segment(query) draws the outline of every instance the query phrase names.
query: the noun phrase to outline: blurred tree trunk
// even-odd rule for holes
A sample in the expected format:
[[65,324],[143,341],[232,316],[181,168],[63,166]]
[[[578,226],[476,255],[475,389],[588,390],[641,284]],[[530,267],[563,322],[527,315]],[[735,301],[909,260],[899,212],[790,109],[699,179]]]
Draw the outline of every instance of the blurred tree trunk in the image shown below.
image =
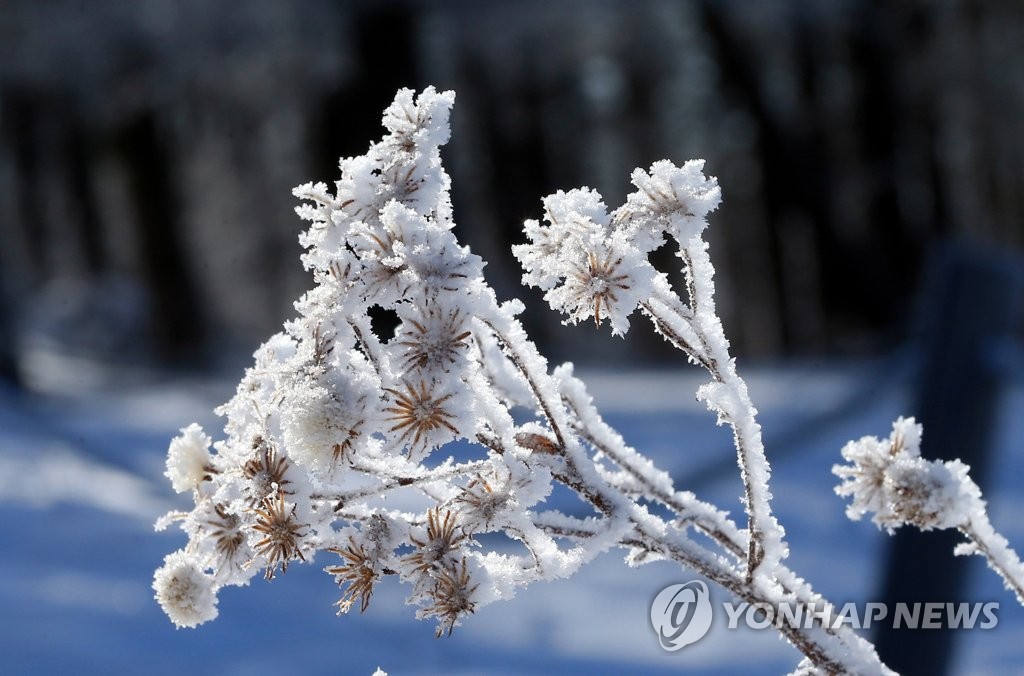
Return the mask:
[[155,115],[151,110],[139,114],[114,134],[114,144],[128,171],[139,237],[139,258],[153,301],[153,322],[160,349],[165,357],[178,360],[196,358],[206,336],[202,302],[196,291],[191,273],[192,261],[186,257],[179,212],[180,199],[173,177]]

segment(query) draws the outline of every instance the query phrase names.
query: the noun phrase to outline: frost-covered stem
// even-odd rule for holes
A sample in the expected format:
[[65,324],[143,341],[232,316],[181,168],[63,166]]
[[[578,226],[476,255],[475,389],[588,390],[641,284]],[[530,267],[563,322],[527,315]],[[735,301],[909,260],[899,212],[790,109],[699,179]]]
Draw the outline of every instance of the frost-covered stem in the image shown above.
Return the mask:
[[[644,494],[662,503],[676,514],[680,524],[691,523],[698,529],[717,542],[737,558],[743,558],[746,546],[741,535],[724,512],[688,493],[674,491],[671,486],[659,485],[650,475],[656,471],[648,460],[649,467],[642,469],[637,454],[633,449],[622,447],[621,440],[591,408],[586,406],[570,393],[563,392],[563,400],[578,421],[574,426],[574,430],[597,450],[619,466],[641,487]],[[670,479],[664,474],[664,479],[670,483]]]
[[[780,632],[823,673],[831,674],[862,673],[863,667],[871,665],[873,673],[887,673],[887,669],[881,663],[874,652],[858,636],[837,636],[819,621],[815,627],[791,627],[781,622]],[[780,603],[787,599],[763,591],[757,581],[741,577],[730,567],[725,567],[694,543],[682,538],[670,541],[660,538],[651,538],[649,534],[643,532],[636,541],[626,541],[627,546],[638,546],[664,555],[682,565],[698,572],[750,604],[766,604],[772,607],[778,617]]]
[[496,338],[510,360],[523,376],[531,390],[534,398],[546,418],[557,441],[559,448],[564,450],[566,446],[565,437],[561,425],[555,415],[556,404],[550,401],[538,384],[536,376],[532,374],[516,347],[511,344],[510,338],[505,336],[494,324],[489,318],[480,319]]
[[406,476],[390,475],[383,469],[353,465],[352,469],[374,476],[380,476],[386,479],[383,483],[344,493],[334,494],[314,493],[310,495],[311,499],[335,502],[334,512],[338,512],[352,501],[385,494],[393,490],[410,486],[416,486],[438,481],[445,481],[460,476],[470,475],[481,471],[489,466],[489,461],[475,461],[447,467],[442,467],[435,471],[417,476]]
[[[659,521],[634,503],[624,504],[620,495],[605,484],[589,483],[581,476],[564,443],[560,450],[568,471],[564,474],[554,470],[555,477],[572,489],[607,517],[613,518],[624,509],[630,512],[629,520],[635,536],[622,538],[619,544],[661,554],[717,583],[750,603],[769,603],[776,609],[781,599],[772,598],[761,590],[759,583],[748,571],[743,577],[727,562],[684,537],[668,538],[668,526],[661,521],[661,528],[653,528],[651,521]],[[861,655],[855,664],[863,665],[865,659],[873,659],[880,674],[885,672],[873,651],[854,651],[856,637],[839,637],[822,625],[809,630],[784,627],[781,631],[791,643],[826,674],[848,673],[850,669],[844,667],[841,656],[847,650]],[[551,389],[540,382],[547,376],[532,372],[529,366],[540,355],[517,353],[517,348],[529,349],[530,343],[521,344],[498,330],[493,323],[483,320],[502,345],[507,355],[528,382],[546,416],[554,429],[563,424],[557,403],[544,400],[540,395]],[[578,528],[565,529],[554,525],[555,534],[585,536]],[[682,515],[693,512],[674,497],[663,495],[670,502],[676,503]],[[731,552],[740,543],[722,533]],[[640,477],[643,473],[634,467],[632,471]],[[775,567],[784,568],[780,562]]]
[[[693,542],[684,538],[669,538],[655,532],[648,526],[633,520],[633,532],[620,540],[620,545],[662,555],[706,577],[749,604],[765,604],[771,606],[777,614],[784,598],[774,597],[760,589],[756,582],[745,579],[724,561]],[[866,662],[873,665],[877,673],[886,673],[885,668],[862,639],[851,632],[836,633],[820,621],[812,628],[781,626],[779,631],[823,673],[832,674],[853,673],[855,668],[863,668]],[[540,515],[535,515],[535,525],[551,535],[585,540],[599,535],[599,530],[584,521],[568,522],[565,518],[553,523]],[[843,658],[850,653],[861,658],[845,663]],[[785,598],[791,598],[789,592],[785,592]]]
[[1024,604],[1024,566],[1017,554],[1009,545],[1006,539],[994,530],[985,512],[981,511],[972,517],[968,523],[958,528],[968,539],[969,543],[957,547],[956,554],[976,554],[984,556],[989,567],[1001,576],[1007,588],[1014,592],[1019,603]]
[[[781,633],[817,667],[829,674],[850,673],[854,666],[864,667],[863,661],[844,664],[842,656],[849,652],[864,655],[879,673],[886,673],[884,667],[871,653],[869,644],[844,626],[835,631],[820,621],[812,628],[787,627],[781,627]],[[686,546],[666,543],[663,539],[635,534],[622,538],[621,545],[661,554],[687,568],[700,573],[750,604],[763,603],[770,605],[778,612],[781,599],[772,599],[743,578],[718,564],[711,555],[690,542]],[[535,515],[534,524],[551,535],[584,540],[595,536],[599,532],[583,521],[570,522],[565,519],[553,521],[542,515]],[[804,604],[821,604],[824,600],[812,593],[804,594],[806,585],[801,582],[796,591],[783,590],[788,599],[793,593]],[[783,568],[786,577],[796,577]]]
[[[835,630],[819,620],[813,628],[783,627],[781,633],[820,669],[827,673],[870,673],[862,670],[869,665],[875,673],[887,673],[868,643],[844,625]],[[781,598],[773,598],[691,541],[669,542],[663,537],[634,533],[622,539],[621,545],[660,554],[687,568],[701,573],[739,598],[751,604],[764,603],[773,607],[778,615]],[[555,520],[544,514],[538,514],[533,516],[535,525],[553,536],[584,540],[596,536],[599,531],[588,521],[570,519],[565,517]],[[781,565],[777,572],[790,583],[783,586],[784,599],[791,599],[795,596],[804,605],[819,607],[826,602],[818,595],[809,590],[806,584]],[[861,657],[860,661],[843,657],[850,654]],[[794,592],[785,587],[793,586]],[[822,615],[830,616],[826,610]]]
[[770,469],[764,450],[760,426],[756,419],[756,409],[750,399],[746,383],[737,372],[715,306],[711,276],[713,269],[705,241],[695,237],[680,247],[693,313],[692,326],[698,337],[712,377],[722,387],[716,395],[707,390],[705,395],[708,403],[733,430],[738,462],[744,487],[744,499],[750,535],[746,576],[752,578],[762,563],[769,572],[786,556],[782,529],[772,513],[769,485]]
[[[686,354],[693,362],[700,365],[710,372],[714,371],[713,366],[708,360],[704,351],[694,346],[699,340],[694,340],[695,336],[691,324],[692,318],[672,314],[659,299],[653,298],[640,303],[640,307],[651,320],[656,330],[675,347]],[[688,334],[692,334],[690,338],[684,337]]]

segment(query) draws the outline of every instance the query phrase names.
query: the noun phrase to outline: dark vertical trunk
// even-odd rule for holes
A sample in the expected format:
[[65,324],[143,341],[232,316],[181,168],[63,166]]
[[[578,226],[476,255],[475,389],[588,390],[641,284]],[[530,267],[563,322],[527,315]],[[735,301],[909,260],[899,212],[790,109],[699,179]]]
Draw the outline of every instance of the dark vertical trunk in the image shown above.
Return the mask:
[[196,357],[205,335],[203,309],[190,272],[191,264],[184,245],[178,208],[179,198],[168,156],[153,112],[143,112],[116,133],[115,145],[128,170],[139,233],[139,256],[153,302],[153,329],[164,357],[178,360]]
[[90,171],[91,151],[90,138],[85,130],[78,123],[71,121],[68,126],[66,141],[66,154],[68,165],[69,190],[78,215],[79,240],[85,267],[90,273],[97,274],[103,270],[106,264],[104,253],[101,228]]
[[30,260],[24,266],[37,276],[44,272],[47,262],[47,244],[45,240],[45,226],[41,205],[44,198],[42,194],[39,161],[39,151],[40,121],[43,111],[38,93],[16,87],[5,87],[3,93],[3,129],[5,140],[9,143],[14,161],[16,197],[22,237]]

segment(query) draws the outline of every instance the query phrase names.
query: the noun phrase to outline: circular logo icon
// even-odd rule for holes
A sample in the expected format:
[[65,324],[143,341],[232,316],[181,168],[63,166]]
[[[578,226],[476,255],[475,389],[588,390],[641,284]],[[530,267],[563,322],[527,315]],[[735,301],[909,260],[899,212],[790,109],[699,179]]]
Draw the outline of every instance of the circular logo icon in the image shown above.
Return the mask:
[[712,622],[712,607],[707,586],[703,581],[696,580],[685,583],[672,585],[658,593],[651,605],[650,612],[651,623],[658,636],[661,647],[667,651],[676,651],[701,639],[708,631]]

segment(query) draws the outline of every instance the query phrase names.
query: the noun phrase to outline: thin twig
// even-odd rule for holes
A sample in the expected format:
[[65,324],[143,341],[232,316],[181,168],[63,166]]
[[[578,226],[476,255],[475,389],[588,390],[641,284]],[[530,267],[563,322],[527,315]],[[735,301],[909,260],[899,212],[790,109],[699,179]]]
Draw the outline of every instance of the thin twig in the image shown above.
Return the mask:
[[565,437],[553,414],[553,408],[546,400],[537,384],[519,355],[510,342],[490,320],[481,317],[480,321],[485,324],[493,334],[506,355],[527,381],[529,387],[556,437],[557,442],[560,449],[565,449]]
[[[975,550],[985,557],[989,566],[1003,579],[1008,588],[1014,592],[1019,602],[1024,604],[1024,581],[1017,576],[1008,568],[1003,563],[1002,559],[1007,559],[1020,570],[1024,569],[1016,552],[1008,545],[1004,539],[995,532],[986,518],[980,529],[971,522],[959,527],[960,532],[966,536]],[[995,537],[986,538],[981,535],[979,530],[989,530]]]
[[[429,473],[416,476],[389,476],[383,483],[339,494],[314,493],[310,497],[315,500],[331,501],[336,503],[334,511],[338,512],[353,501],[378,496],[396,489],[411,486],[416,486],[437,481],[441,481],[458,476],[473,474],[485,469],[490,463],[486,459],[447,467],[443,467]],[[372,468],[353,466],[355,470],[371,475],[380,476],[384,474],[382,470]]]

